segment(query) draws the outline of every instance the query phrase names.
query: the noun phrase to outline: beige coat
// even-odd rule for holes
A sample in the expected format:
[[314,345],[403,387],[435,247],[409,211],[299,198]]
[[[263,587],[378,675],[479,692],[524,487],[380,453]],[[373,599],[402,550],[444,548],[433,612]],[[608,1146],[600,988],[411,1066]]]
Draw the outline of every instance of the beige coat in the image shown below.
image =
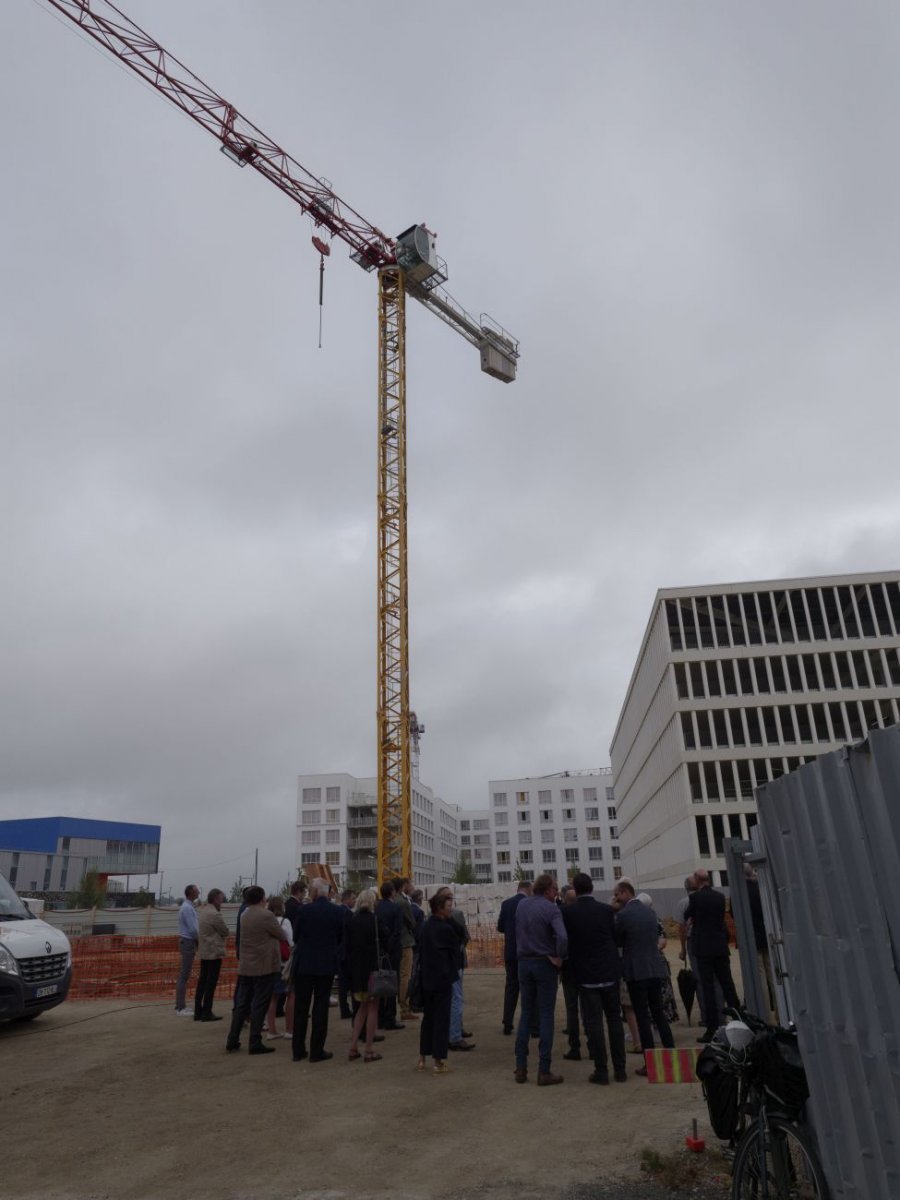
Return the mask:
[[226,941],[229,935],[229,929],[219,910],[212,904],[204,904],[198,911],[199,943],[199,951],[201,960],[207,960],[224,958],[226,951]]
[[281,961],[279,943],[287,938],[275,915],[264,904],[247,907],[240,918],[240,956],[239,975],[256,976],[281,973]]

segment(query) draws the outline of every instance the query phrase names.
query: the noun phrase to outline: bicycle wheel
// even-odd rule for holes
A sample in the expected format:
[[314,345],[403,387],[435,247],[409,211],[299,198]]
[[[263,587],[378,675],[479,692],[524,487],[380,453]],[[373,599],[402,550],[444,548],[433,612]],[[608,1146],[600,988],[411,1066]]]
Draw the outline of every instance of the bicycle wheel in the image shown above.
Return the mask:
[[757,1122],[748,1128],[736,1149],[732,1177],[731,1200],[827,1200],[828,1194],[825,1178],[809,1137],[805,1130],[781,1118],[768,1117],[765,1145],[761,1144],[760,1127]]

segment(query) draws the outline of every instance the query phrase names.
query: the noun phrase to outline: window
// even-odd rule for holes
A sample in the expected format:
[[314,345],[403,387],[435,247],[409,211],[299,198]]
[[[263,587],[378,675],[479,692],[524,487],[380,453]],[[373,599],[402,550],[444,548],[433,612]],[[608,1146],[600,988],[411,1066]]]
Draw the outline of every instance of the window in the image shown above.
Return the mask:
[[504,812],[496,813],[494,818],[495,826],[508,826],[508,813]]
[[511,860],[510,851],[501,851],[496,854],[497,864],[509,864]]
[[326,851],[325,858],[326,864],[335,865],[339,863],[340,859],[340,855],[338,851]]
[[552,801],[552,793],[548,790],[539,790],[538,795],[538,804],[550,804]]
[[502,793],[493,793],[493,804],[495,808],[506,807],[507,805],[507,794],[503,791]]
[[705,817],[696,817],[695,822],[699,852],[701,857],[710,857],[710,845],[707,825]]
[[504,845],[509,844],[509,833],[505,831],[498,831],[495,835],[495,845]]
[[590,867],[590,875],[593,881],[603,881],[605,878],[605,872],[603,867]]
[[541,823],[550,823],[553,819],[553,814],[551,809],[540,809],[540,819]]
[[621,879],[623,871],[621,866],[614,866],[614,879],[617,880]]
[[[584,814],[586,821],[595,821],[599,820],[599,806],[587,807]],[[616,810],[613,809],[613,815]]]
[[687,750],[691,750],[696,748],[696,740],[694,732],[692,713],[683,711],[680,715],[684,744]]
[[519,853],[519,858],[522,863],[527,863],[529,864],[533,862],[533,851],[529,850],[524,850]]
[[472,844],[472,835],[470,834],[460,835],[460,844],[464,846],[468,846]]
[[563,820],[568,822],[569,821],[574,821],[576,817],[575,809],[569,808],[565,808],[563,811]]
[[474,835],[473,842],[474,845],[489,845],[491,840],[489,832],[488,834],[479,833]]
[[702,802],[703,796],[699,765],[695,762],[688,762],[687,769],[692,801],[697,802]]
[[542,843],[553,843],[555,839],[555,833],[553,829],[541,829],[541,839]]
[[609,830],[610,832],[610,837],[615,839],[619,838],[617,826],[613,826],[611,825]]
[[530,824],[530,812],[526,810],[527,811],[520,811],[517,815],[519,824]]
[[321,810],[310,810],[302,812],[302,824],[305,825],[321,824]]
[[320,804],[321,800],[321,788],[302,788],[302,804]]
[[596,803],[597,799],[597,791],[596,787],[588,787],[583,789],[582,790],[582,796],[584,804],[592,803]]
[[613,787],[606,787],[605,792],[607,802],[612,803],[615,799]]
[[502,870],[497,873],[498,882],[512,882],[512,873],[509,871],[504,871]]
[[520,869],[519,878],[524,881],[534,881],[534,874],[533,870],[527,869]]
[[530,830],[520,830],[518,834],[518,841],[519,845],[530,845],[532,842],[532,834]]
[[563,838],[564,842],[578,842],[578,832],[577,828],[566,828],[563,832]]
[[612,859],[618,861],[621,857],[621,852],[619,847],[615,846],[611,848]]
[[486,830],[490,828],[490,823],[488,819],[477,819],[473,821],[473,830]]
[[335,808],[333,809],[326,809],[326,823],[338,823],[340,820],[340,808]]
[[340,786],[336,787],[326,787],[326,803],[333,804],[340,804]]
[[679,662],[674,664],[674,674],[676,686],[676,691],[678,699],[684,699],[688,698],[688,694],[687,678],[684,664]]
[[595,847],[593,846],[588,848],[588,855],[589,861],[603,861],[603,847],[601,846]]
[[315,853],[301,853],[301,865],[313,864],[318,862],[318,855]]
[[516,793],[517,804],[521,806],[529,805],[529,793],[526,791]]
[[574,802],[574,789],[561,789],[560,794],[560,799],[563,804],[570,804]]
[[612,821],[616,820],[617,815],[617,811],[615,806],[608,806],[607,813],[608,819]]
[[568,864],[578,864],[579,860],[579,852],[577,848],[567,848],[565,851],[565,859]]
[[460,831],[471,831],[471,822],[468,820],[460,820]]
[[555,863],[556,861],[556,853],[555,849],[546,849],[542,851],[542,860],[544,864]]
[[586,830],[588,841],[600,841],[602,836],[601,828],[598,826],[588,826]]
[[325,840],[326,844],[336,845],[340,843],[340,828],[335,828],[333,829],[327,829]]
[[314,845],[318,846],[320,843],[321,830],[301,830],[301,845]]

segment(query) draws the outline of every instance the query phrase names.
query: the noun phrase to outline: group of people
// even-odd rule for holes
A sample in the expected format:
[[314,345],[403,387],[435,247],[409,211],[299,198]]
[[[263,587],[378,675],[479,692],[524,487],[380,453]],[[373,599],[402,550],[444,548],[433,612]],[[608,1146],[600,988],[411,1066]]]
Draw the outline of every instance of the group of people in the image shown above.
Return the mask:
[[[423,1070],[430,1056],[435,1073],[447,1073],[447,1050],[473,1050],[470,1034],[463,1029],[463,974],[468,931],[464,915],[454,907],[452,889],[442,888],[430,899],[431,917],[426,919],[421,892],[413,889],[410,879],[398,878],[357,894],[346,889],[336,903],[326,880],[293,883],[287,902],[255,885],[244,889],[234,939],[239,966],[225,1050],[240,1051],[242,1033],[247,1026],[249,1054],[258,1055],[275,1051],[266,1042],[281,1037],[290,1040],[293,1061],[323,1062],[334,1056],[326,1047],[332,988],[337,976],[340,1017],[352,1021],[348,1059],[374,1063],[382,1058],[374,1045],[384,1040],[382,1031],[403,1030],[407,1021],[421,1020],[419,1065]],[[213,1004],[229,931],[220,910],[225,897],[221,889],[210,890],[205,904],[195,908],[200,889],[189,884],[179,914],[180,965],[175,998],[176,1016],[193,1016],[196,1021],[218,1021]],[[392,972],[397,984],[392,995],[378,996],[371,980],[381,968]],[[199,952],[200,968],[192,1009],[187,1008],[186,995],[194,960]],[[414,1006],[409,992],[415,960],[419,1004]],[[282,1004],[286,1030],[279,1036],[276,1023]]]
[[[337,976],[340,1017],[352,1021],[348,1058],[371,1063],[382,1057],[375,1047],[386,1031],[403,1030],[409,1022],[420,1020],[418,1069],[446,1074],[449,1052],[476,1049],[464,1024],[464,980],[468,928],[450,887],[440,887],[429,900],[429,917],[409,879],[398,878],[357,894],[346,889],[336,901],[326,880],[294,883],[287,901],[256,886],[245,888],[235,936],[239,968],[225,1050],[238,1051],[247,1025],[249,1054],[271,1054],[270,1039],[290,1039],[293,1061],[323,1062],[334,1056],[326,1047],[332,989]],[[600,1085],[627,1080],[625,1024],[637,1053],[654,1048],[657,1034],[663,1047],[675,1047],[670,1024],[674,1007],[663,929],[646,894],[638,895],[629,879],[618,880],[609,904],[594,897],[591,876],[580,872],[562,890],[549,873],[519,884],[516,894],[502,903],[497,928],[504,935],[505,983],[502,1022],[503,1034],[513,1035],[517,1005],[514,1080],[526,1083],[531,1039],[538,1039],[538,1086],[561,1084],[564,1078],[552,1070],[556,996],[561,979],[565,996],[569,1060],[581,1059],[579,1019],[594,1068],[589,1080]],[[729,1005],[739,1005],[729,966],[724,896],[711,888],[708,872],[701,870],[692,875],[681,917],[682,953],[700,978],[705,1029],[700,1041],[708,1041],[718,1025],[721,995]],[[202,1021],[219,1021],[213,1003],[229,930],[220,912],[225,893],[214,888],[197,910],[198,888],[189,884],[179,915],[180,970],[176,989],[175,1012]],[[193,959],[199,951],[200,969],[192,1010],[185,1003]],[[384,996],[376,978],[386,969],[395,982]],[[285,1032],[277,1034],[278,1012],[284,1011]]]
[[[674,1010],[669,965],[664,955],[665,935],[647,894],[638,894],[629,879],[618,880],[609,904],[594,898],[591,876],[578,872],[562,897],[556,879],[548,873],[519,884],[517,893],[502,904],[497,928],[504,936],[505,978],[503,1032],[512,1035],[517,1003],[521,1003],[515,1042],[515,1081],[527,1083],[530,1039],[538,1038],[538,1086],[562,1084],[563,1076],[552,1071],[555,1008],[558,985],[561,977],[565,996],[569,1048],[564,1059],[580,1060],[579,1012],[594,1069],[589,1081],[602,1085],[627,1081],[625,1023],[629,1024],[636,1053],[655,1048],[654,1027],[664,1048],[675,1047],[670,1021]],[[692,936],[698,972],[705,998],[706,1027],[700,1041],[709,1041],[718,1025],[719,1012],[714,986],[717,979],[727,1003],[737,1008],[737,996],[730,972],[724,896],[711,888],[708,872],[700,870],[692,879],[692,891],[681,919]],[[647,1067],[641,1064],[634,1074],[646,1075]]]

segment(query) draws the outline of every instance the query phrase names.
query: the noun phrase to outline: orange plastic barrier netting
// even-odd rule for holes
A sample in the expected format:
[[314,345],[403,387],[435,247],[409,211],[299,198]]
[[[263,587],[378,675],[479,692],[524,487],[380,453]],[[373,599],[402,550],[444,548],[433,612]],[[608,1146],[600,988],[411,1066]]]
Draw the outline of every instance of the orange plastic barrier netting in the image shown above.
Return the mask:
[[[104,935],[72,938],[73,976],[69,996],[71,1000],[156,997],[173,994],[180,966],[179,940],[176,935],[137,937],[121,935]],[[474,937],[467,946],[469,968],[499,967],[503,965],[503,939],[498,934],[484,938]],[[230,944],[220,972],[218,987],[232,989],[238,968],[238,961]],[[192,975],[195,982],[200,960],[196,959]]]

